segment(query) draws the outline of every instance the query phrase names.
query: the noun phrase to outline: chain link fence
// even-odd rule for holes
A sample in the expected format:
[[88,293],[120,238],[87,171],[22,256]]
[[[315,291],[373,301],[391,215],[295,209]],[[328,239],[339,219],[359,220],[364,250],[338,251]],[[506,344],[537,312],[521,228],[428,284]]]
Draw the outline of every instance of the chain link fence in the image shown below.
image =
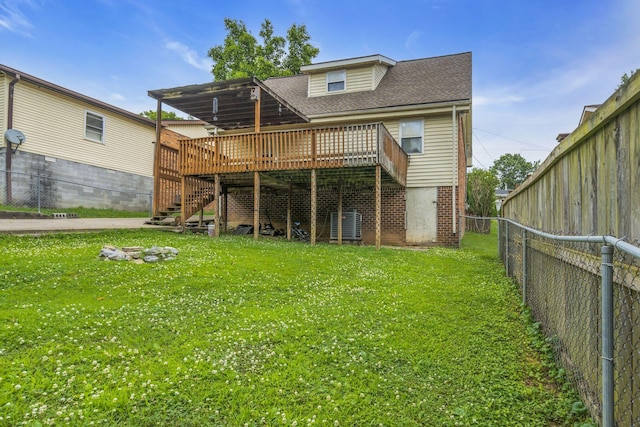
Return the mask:
[[557,362],[564,367],[593,418],[605,427],[622,426],[640,426],[640,249],[637,244],[630,244],[610,236],[562,236],[543,233],[506,219],[499,218],[499,253],[508,275],[517,282],[523,298],[555,351]]
[[151,215],[153,192],[149,191],[139,191],[122,188],[111,188],[107,185],[99,186],[82,181],[80,176],[74,180],[59,179],[37,173],[33,174],[10,171],[0,169],[0,210],[18,210],[23,209],[36,210],[40,213],[44,209],[64,209],[81,207],[88,208],[139,211],[147,211]]

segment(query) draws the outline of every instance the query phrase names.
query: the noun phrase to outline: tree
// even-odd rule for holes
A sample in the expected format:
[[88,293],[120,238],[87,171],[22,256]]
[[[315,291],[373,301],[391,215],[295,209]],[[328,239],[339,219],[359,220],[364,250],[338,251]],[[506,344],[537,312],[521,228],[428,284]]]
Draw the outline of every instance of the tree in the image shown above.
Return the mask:
[[246,27],[244,21],[225,18],[225,28],[228,32],[223,44],[212,47],[207,54],[214,62],[212,73],[216,81],[254,76],[260,79],[265,79],[269,77],[298,74],[302,65],[308,64],[319,54],[319,49],[313,46],[305,25],[298,25],[294,24],[288,29],[286,37],[274,36],[273,24],[266,18],[262,24],[259,34],[262,40],[261,45]]
[[[162,111],[161,115],[161,119],[164,120],[183,120],[183,118],[179,116],[177,116],[175,112],[172,112]],[[153,110],[149,110],[147,111],[143,111],[140,115],[148,118],[155,121],[157,117],[157,112]]]
[[496,201],[495,190],[500,182],[493,172],[487,170],[474,168],[467,176],[467,214],[474,216],[483,217],[481,218],[473,218],[467,219],[467,229],[473,231],[486,234],[490,232],[491,220],[486,217],[496,216]]
[[495,192],[499,185],[499,180],[495,174],[488,170],[474,168],[467,176],[467,212],[471,215],[484,217],[495,216],[496,212],[496,207],[495,203],[496,199]]
[[501,187],[508,189],[513,189],[520,184],[527,178],[529,174],[535,171],[541,162],[538,161],[530,162],[525,159],[519,154],[504,154],[497,160],[494,163],[490,170],[498,177]]

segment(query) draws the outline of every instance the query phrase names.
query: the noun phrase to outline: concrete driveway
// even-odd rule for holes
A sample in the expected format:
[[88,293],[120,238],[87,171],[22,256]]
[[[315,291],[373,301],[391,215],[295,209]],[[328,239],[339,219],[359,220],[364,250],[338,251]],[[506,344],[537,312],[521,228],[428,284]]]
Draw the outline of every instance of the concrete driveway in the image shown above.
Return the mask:
[[144,224],[147,218],[84,218],[32,219],[14,219],[0,218],[0,233],[7,234],[31,234],[67,232],[96,231],[110,229],[161,229],[170,230],[174,227],[152,225]]

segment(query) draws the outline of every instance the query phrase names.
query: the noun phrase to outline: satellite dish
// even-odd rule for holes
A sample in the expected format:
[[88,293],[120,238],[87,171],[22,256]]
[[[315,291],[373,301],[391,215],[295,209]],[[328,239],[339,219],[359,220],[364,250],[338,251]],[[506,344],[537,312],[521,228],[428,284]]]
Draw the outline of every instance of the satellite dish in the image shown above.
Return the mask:
[[21,131],[14,129],[8,129],[4,134],[5,138],[9,144],[8,143],[8,148],[15,154],[19,146],[26,141],[26,137]]
[[27,140],[23,132],[20,131],[15,129],[8,129],[4,134],[5,138],[10,144],[15,145],[20,145]]

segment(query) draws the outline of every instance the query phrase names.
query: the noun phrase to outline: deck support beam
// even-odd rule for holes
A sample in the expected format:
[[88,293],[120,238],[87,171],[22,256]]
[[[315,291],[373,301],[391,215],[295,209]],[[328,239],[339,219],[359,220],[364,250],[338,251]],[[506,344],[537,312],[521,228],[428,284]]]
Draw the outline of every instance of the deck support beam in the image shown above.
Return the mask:
[[223,224],[225,232],[225,234],[228,229],[228,189],[225,185],[223,188],[223,196],[224,206],[223,213],[224,211]]
[[214,221],[214,236],[219,238],[220,234],[220,217],[221,219],[220,210],[221,206],[220,197],[220,175],[215,173],[214,180],[215,206]]
[[338,188],[337,195],[338,199],[337,201],[338,207],[337,218],[337,222],[338,230],[337,228],[338,240],[337,238],[338,245],[342,245],[343,227],[343,223],[342,219],[343,215],[342,196],[343,185],[342,184],[342,179],[340,179],[338,183]]
[[182,175],[181,178],[181,191],[180,195],[181,203],[181,212],[179,221],[182,228],[182,233],[183,231],[184,233],[186,220],[184,218],[186,210],[186,179],[184,175]]
[[260,177],[259,172],[255,171],[254,174],[254,225],[253,223],[254,229],[254,238],[256,241],[259,237],[259,231],[260,223],[259,225],[260,216]]
[[381,167],[379,164],[376,166],[375,187],[375,232],[376,250],[380,250],[381,246]]
[[316,222],[317,200],[317,190],[316,186],[317,182],[316,175],[316,169],[311,169],[311,198],[310,221],[311,232],[310,241],[311,245],[314,246],[316,245],[316,238],[317,226]]

